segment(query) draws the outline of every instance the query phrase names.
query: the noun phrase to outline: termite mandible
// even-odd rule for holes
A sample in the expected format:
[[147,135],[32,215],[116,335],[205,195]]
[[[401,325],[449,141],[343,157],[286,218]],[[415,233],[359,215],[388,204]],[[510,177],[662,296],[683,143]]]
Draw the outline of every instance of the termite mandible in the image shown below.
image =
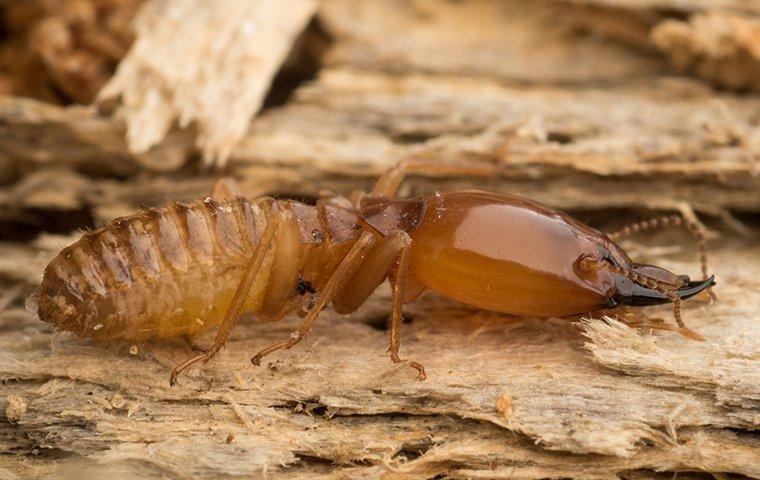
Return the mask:
[[[700,228],[677,215],[632,225],[607,235],[554,209],[518,196],[472,189],[457,189],[409,199],[394,198],[402,180],[411,173],[480,175],[494,173],[499,167],[456,165],[404,160],[381,176],[371,193],[359,195],[352,201],[340,196],[318,200],[316,206],[264,197],[251,200],[234,194],[232,184],[219,182],[212,197],[190,204],[176,203],[118,218],[85,235],[58,255],[47,267],[38,294],[38,317],[62,330],[93,339],[142,341],[152,338],[190,337],[204,329],[219,325],[213,346],[174,367],[169,380],[173,386],[179,373],[198,361],[208,362],[222,347],[241,313],[252,312],[261,320],[278,320],[290,312],[300,312],[302,323],[289,337],[258,352],[251,360],[256,365],[270,353],[295,346],[309,333],[322,310],[330,303],[339,314],[354,313],[383,281],[390,280],[393,298],[389,324],[389,356],[398,364],[402,308],[427,289],[471,306],[496,312],[537,317],[571,316],[626,305],[643,306],[672,302],[679,333],[700,341],[703,337],[686,327],[681,318],[681,301],[713,286],[715,277],[708,277],[704,241]],[[635,263],[614,241],[622,236],[667,225],[687,226],[699,241],[703,279],[698,282],[656,266]],[[422,365],[409,360],[421,380],[427,376]]]

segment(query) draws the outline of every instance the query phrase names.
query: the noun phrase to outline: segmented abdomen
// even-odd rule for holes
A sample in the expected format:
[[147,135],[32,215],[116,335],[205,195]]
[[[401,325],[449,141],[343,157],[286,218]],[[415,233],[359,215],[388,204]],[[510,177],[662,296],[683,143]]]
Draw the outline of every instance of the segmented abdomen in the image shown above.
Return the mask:
[[[139,340],[187,335],[220,322],[249,259],[277,203],[270,199],[251,201],[238,196],[221,202],[208,199],[190,204],[174,204],[158,209],[147,210],[109,222],[105,227],[88,233],[59,254],[46,269],[38,297],[39,317],[63,330],[72,331],[79,335],[99,339],[122,339]],[[247,300],[245,310],[256,310],[263,302],[267,281],[256,281]],[[268,278],[273,260],[269,254],[257,278]]]

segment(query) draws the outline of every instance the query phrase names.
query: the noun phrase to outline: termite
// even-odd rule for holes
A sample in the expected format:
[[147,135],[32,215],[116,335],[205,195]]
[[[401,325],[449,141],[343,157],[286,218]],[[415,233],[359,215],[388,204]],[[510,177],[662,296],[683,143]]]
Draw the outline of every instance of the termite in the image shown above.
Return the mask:
[[[498,168],[403,161],[382,175],[370,193],[357,195],[353,202],[342,196],[321,199],[314,205],[265,197],[251,200],[233,193],[230,183],[219,183],[212,197],[190,204],[175,203],[113,220],[100,229],[89,232],[63,251],[47,266],[38,295],[38,317],[62,330],[98,340],[142,341],[153,338],[190,337],[207,328],[219,325],[213,346],[174,367],[169,378],[173,386],[179,373],[199,361],[207,362],[221,349],[242,312],[252,312],[261,320],[275,321],[294,311],[303,316],[299,327],[281,342],[263,349],[251,359],[256,366],[270,353],[295,346],[310,332],[321,311],[329,304],[341,315],[356,311],[387,278],[392,288],[392,308],[389,318],[389,359],[402,363],[398,350],[403,305],[413,301],[426,289],[477,308],[532,317],[567,317],[626,305],[639,306],[672,303],[678,332],[700,341],[703,337],[683,325],[680,302],[714,286],[714,277],[708,275],[704,236],[698,226],[677,215],[632,225],[607,235],[557,210],[518,196],[472,189],[457,189],[409,199],[395,199],[402,180],[411,173],[483,175]],[[699,239],[703,279],[696,282],[662,268],[634,262],[615,241],[623,236],[668,225],[684,225]],[[424,366],[409,360],[421,380],[426,377]]]

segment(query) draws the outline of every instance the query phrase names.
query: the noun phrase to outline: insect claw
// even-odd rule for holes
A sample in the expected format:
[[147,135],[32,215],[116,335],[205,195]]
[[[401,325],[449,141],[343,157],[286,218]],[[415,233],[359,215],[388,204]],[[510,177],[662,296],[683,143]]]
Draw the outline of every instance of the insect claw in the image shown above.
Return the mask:
[[418,373],[416,377],[417,380],[424,381],[427,377],[426,372],[423,366],[420,364],[416,362],[413,361],[409,363],[409,366],[417,370]]
[[256,366],[260,366],[261,358],[258,354],[251,358],[251,363]]

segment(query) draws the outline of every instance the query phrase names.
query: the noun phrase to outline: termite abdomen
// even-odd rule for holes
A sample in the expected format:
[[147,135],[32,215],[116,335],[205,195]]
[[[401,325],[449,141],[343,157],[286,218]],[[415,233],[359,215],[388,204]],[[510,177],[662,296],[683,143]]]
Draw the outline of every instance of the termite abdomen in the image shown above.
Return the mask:
[[[242,266],[266,223],[269,209],[239,197],[222,202],[207,199],[189,205],[173,204],[160,209],[145,210],[131,216],[114,220],[102,228],[85,234],[80,240],[63,250],[45,271],[38,299],[40,318],[53,324],[59,329],[98,339],[125,338],[135,340],[189,335],[220,320],[225,300],[231,296]],[[255,303],[262,292],[254,290],[251,301]],[[266,199],[267,206],[271,208],[272,200]]]

